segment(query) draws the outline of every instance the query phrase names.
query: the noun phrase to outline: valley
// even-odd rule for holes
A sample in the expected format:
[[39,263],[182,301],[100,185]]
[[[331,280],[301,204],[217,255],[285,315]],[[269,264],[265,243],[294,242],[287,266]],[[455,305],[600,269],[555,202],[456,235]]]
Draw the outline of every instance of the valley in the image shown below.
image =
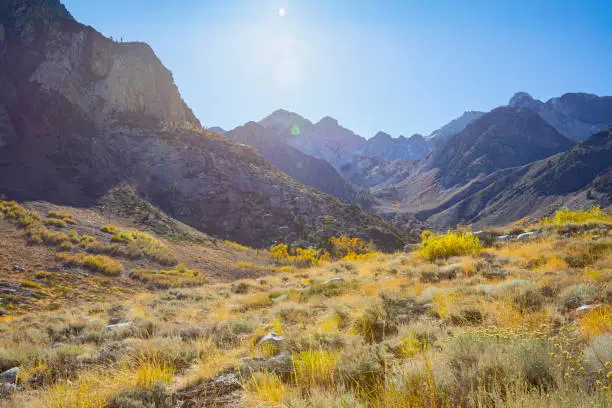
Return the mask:
[[[2,0],[0,7],[0,408],[419,407],[610,407],[612,401],[612,98],[575,90],[575,70],[597,64],[553,65],[573,78],[553,87],[531,80],[539,69],[526,58],[512,78],[474,79],[500,57],[455,59],[455,50],[421,54],[418,68],[408,56],[429,42],[399,40],[408,28],[393,21],[420,12],[396,1],[374,13],[364,5],[317,2],[255,10],[255,2],[198,2],[188,5],[111,1],[108,5],[55,0]],[[540,100],[523,91],[492,105],[491,101],[524,83],[557,96]],[[315,33],[334,15],[338,20],[323,42]],[[153,44],[116,37],[118,27]],[[302,31],[294,12],[315,25],[317,30]],[[428,126],[436,119],[436,131],[417,133],[400,130]],[[360,52],[365,49],[388,57],[381,61]],[[475,92],[458,92],[471,77]],[[386,128],[378,127],[379,118],[392,118]],[[529,13],[520,11],[518,21],[529,20]],[[384,14],[385,24],[368,25]],[[488,32],[477,41],[490,41]]]

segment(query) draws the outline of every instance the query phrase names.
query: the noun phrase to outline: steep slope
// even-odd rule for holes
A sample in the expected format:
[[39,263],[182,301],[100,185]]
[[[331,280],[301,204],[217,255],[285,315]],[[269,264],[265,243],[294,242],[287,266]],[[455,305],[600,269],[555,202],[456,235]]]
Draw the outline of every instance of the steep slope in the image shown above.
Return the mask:
[[265,127],[273,131],[290,145],[307,154],[327,161],[338,169],[353,158],[355,150],[365,143],[364,138],[339,125],[337,121],[330,117],[325,117],[315,124],[295,113],[281,109],[274,112],[259,122]]
[[504,224],[527,216],[536,217],[549,214],[563,206],[574,208],[585,208],[593,205],[612,206],[612,127],[592,136],[584,142],[575,146],[567,151],[526,165],[500,171],[492,174],[480,183],[451,198],[438,207],[417,214],[418,218],[425,219],[438,228],[444,228],[461,223],[473,223],[481,225]]
[[334,196],[348,203],[362,204],[366,208],[371,205],[371,199],[366,191],[359,191],[343,179],[333,166],[326,161],[306,154],[288,144],[273,132],[256,122],[249,122],[224,134],[231,139],[247,144],[255,148],[270,162],[293,178],[311,187]]
[[602,130],[612,124],[612,96],[607,96],[600,97],[594,94],[580,93],[568,93],[556,98],[551,98],[545,103],[531,97],[528,93],[518,92],[509,101],[508,106],[526,108],[538,114],[562,134],[574,140],[583,140],[590,135]]
[[306,188],[277,169],[251,148],[238,144],[212,132],[202,130],[199,122],[181,98],[170,73],[161,63],[148,45],[140,43],[115,43],[91,28],[76,22],[57,0],[11,0],[0,5],[0,20],[4,33],[0,46],[0,115],[3,132],[0,154],[0,192],[16,199],[44,199],[60,204],[90,206],[111,188],[121,183],[133,185],[137,191],[170,215],[203,231],[255,246],[265,245],[275,240],[320,240],[333,233],[340,232],[375,240],[381,248],[395,248],[401,244],[402,232],[354,206],[346,206],[325,194]]
[[443,142],[449,139],[464,130],[466,126],[483,116],[486,112],[472,111],[465,111],[460,117],[453,119],[453,120],[425,137],[426,139],[435,144]]
[[572,146],[573,142],[560,134],[536,114],[527,109],[508,107],[499,107],[468,125],[465,129],[450,140],[432,158],[432,167],[440,168],[439,177],[442,185],[447,186],[466,183],[481,174],[487,174],[500,169],[522,165],[551,155],[565,150]]

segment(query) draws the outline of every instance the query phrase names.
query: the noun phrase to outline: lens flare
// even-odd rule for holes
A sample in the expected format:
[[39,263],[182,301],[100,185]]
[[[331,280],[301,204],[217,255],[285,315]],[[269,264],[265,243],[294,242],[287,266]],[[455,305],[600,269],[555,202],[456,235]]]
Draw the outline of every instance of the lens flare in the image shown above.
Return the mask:
[[298,126],[294,125],[292,125],[290,129],[290,131],[291,135],[296,136],[298,136],[301,132],[300,128]]

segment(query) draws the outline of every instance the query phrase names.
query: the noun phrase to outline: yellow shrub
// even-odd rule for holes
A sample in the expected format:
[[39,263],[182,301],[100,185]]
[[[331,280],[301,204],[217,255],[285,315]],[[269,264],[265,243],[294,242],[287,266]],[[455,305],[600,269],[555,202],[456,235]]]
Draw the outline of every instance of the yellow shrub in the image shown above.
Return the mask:
[[83,266],[91,270],[96,271],[102,273],[106,275],[115,276],[120,274],[124,266],[119,262],[107,256],[101,255],[86,255],[83,261]]
[[151,388],[158,383],[162,383],[171,384],[174,373],[174,368],[170,366],[165,362],[161,363],[154,361],[144,361],[136,370],[136,385],[141,388]]
[[380,254],[376,252],[372,252],[360,254],[353,252],[348,252],[342,259],[342,260],[347,261],[363,261],[375,258],[380,255]]
[[78,223],[75,219],[74,221],[73,215],[67,212],[61,211],[49,211],[47,217],[49,219],[55,219],[60,220],[67,224],[72,224],[74,225]]
[[247,393],[254,399],[262,402],[274,404],[275,407],[282,402],[287,392],[286,386],[277,375],[270,373],[254,373],[251,377],[246,380],[243,385]]
[[290,251],[288,245],[280,243],[273,246],[270,250],[270,255],[276,264],[287,264],[302,268],[317,265],[318,263],[329,259],[329,255],[323,251],[310,248],[305,249],[299,247],[292,251]]
[[331,385],[335,383],[335,376],[336,366],[339,359],[339,353],[325,350],[307,350],[295,355],[293,360],[295,380],[297,385],[304,387]]
[[612,216],[605,213],[601,210],[599,206],[595,206],[586,210],[577,210],[573,211],[566,208],[556,211],[555,215],[551,217],[542,219],[541,223],[545,225],[562,225],[572,223],[582,223],[602,221],[612,222]]
[[118,227],[111,225],[106,225],[101,228],[102,233],[103,232],[105,232],[110,234],[114,234],[118,231]]
[[340,259],[350,254],[363,254],[375,251],[375,247],[372,241],[366,242],[358,238],[353,238],[342,235],[330,238],[331,254],[335,259]]
[[468,232],[464,233],[458,231],[454,232],[449,231],[445,234],[436,234],[430,231],[426,230],[421,233],[422,244],[422,248],[417,251],[428,260],[444,259],[452,256],[467,255],[477,253],[482,249],[479,239]]
[[581,332],[584,337],[589,338],[606,333],[612,333],[612,306],[608,305],[594,308],[586,312],[584,316],[580,320],[579,327]]
[[236,249],[243,250],[248,250],[253,249],[249,247],[232,241],[226,240],[223,242],[228,245]]
[[56,260],[61,261],[69,265],[86,267],[87,269],[107,275],[112,276],[117,276],[122,272],[123,266],[119,261],[104,255],[88,255],[81,253],[73,255],[66,253],[56,253]]

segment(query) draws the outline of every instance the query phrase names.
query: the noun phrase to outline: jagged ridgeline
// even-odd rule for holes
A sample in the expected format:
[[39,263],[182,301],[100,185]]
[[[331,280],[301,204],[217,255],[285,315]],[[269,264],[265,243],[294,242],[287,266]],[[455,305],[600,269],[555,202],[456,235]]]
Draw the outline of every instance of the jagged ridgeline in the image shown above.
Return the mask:
[[261,246],[276,240],[321,242],[337,232],[373,241],[382,249],[399,248],[406,237],[401,231],[356,206],[346,205],[323,193],[306,187],[272,165],[253,149],[234,142],[216,133],[203,130],[198,120],[182,99],[170,73],[147,44],[115,42],[95,30],[76,21],[58,0],[3,0],[0,7],[0,193],[19,200],[41,199],[76,206],[92,206],[112,188],[124,183],[133,186],[138,193],[174,217],[203,231],[250,245]]

